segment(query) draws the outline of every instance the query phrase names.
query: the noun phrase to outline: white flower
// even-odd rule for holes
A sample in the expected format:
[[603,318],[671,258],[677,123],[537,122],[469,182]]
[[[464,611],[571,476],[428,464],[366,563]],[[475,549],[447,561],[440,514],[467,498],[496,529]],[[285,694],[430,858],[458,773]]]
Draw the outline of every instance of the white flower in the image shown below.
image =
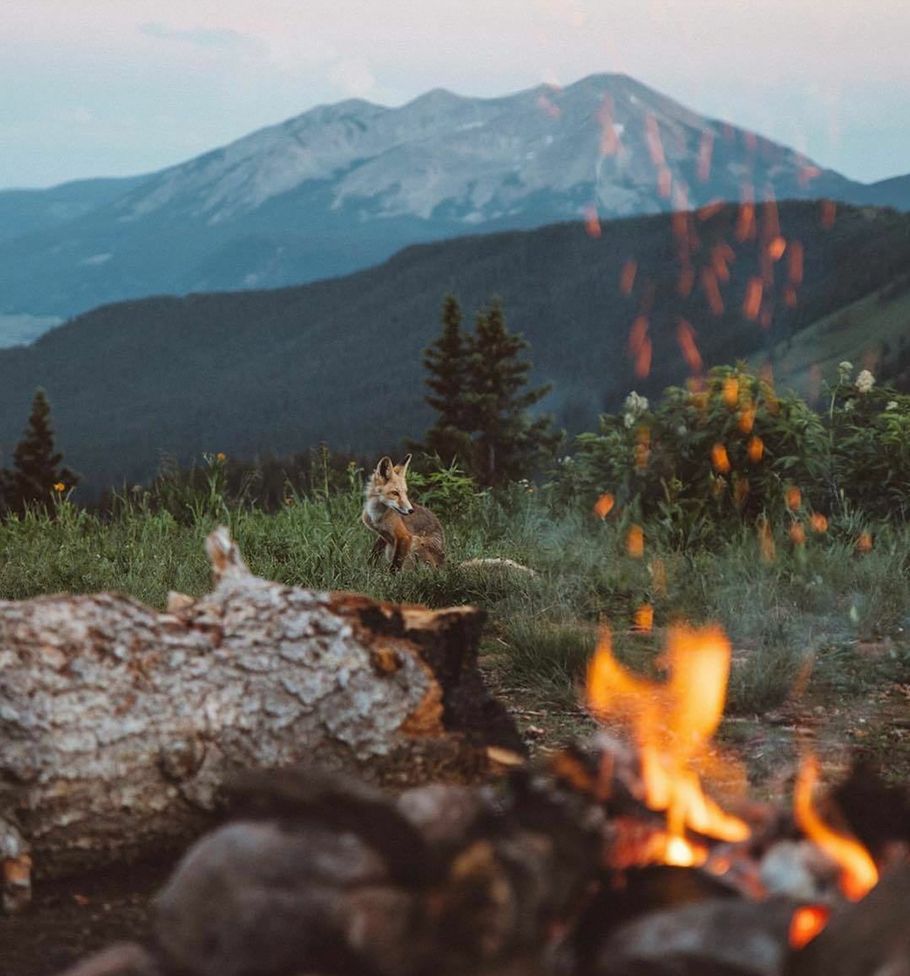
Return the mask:
[[648,399],[632,391],[627,397],[624,403],[624,423],[627,428],[631,428],[635,424],[639,417],[647,411],[649,407],[649,403]]
[[891,400],[886,404],[885,411],[892,411],[898,409],[898,405],[897,401]]
[[875,383],[875,378],[869,370],[862,370],[858,376],[855,384],[858,391],[863,394],[870,392]]
[[841,383],[846,383],[849,379],[853,369],[853,364],[848,361],[841,361],[838,366],[838,381]]

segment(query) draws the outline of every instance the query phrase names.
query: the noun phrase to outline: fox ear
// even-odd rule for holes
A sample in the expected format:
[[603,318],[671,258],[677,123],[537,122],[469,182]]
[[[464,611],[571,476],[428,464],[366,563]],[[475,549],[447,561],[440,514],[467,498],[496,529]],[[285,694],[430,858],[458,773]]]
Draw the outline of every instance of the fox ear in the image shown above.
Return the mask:
[[383,456],[377,464],[376,472],[381,478],[386,480],[391,477],[393,470],[393,465],[389,456]]
[[401,464],[397,466],[397,470],[404,475],[407,471],[413,455],[409,453],[404,459]]

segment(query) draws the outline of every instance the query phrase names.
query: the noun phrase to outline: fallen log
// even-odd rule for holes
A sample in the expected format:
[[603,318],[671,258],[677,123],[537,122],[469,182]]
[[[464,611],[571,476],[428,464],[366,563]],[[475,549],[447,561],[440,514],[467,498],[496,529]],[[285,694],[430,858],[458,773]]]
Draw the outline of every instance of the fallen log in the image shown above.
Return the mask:
[[23,868],[30,854],[39,875],[54,876],[119,860],[199,831],[219,805],[222,782],[237,768],[278,767],[302,762],[355,773],[375,783],[406,785],[432,780],[465,781],[489,770],[488,747],[521,751],[521,741],[507,713],[487,694],[475,665],[482,613],[468,606],[436,611],[384,603],[359,595],[312,591],[269,582],[251,575],[226,529],[218,529],[206,541],[216,583],[212,592],[196,601],[178,599],[164,614],[118,594],[49,596],[21,602],[0,602],[0,855],[9,898],[21,899]]

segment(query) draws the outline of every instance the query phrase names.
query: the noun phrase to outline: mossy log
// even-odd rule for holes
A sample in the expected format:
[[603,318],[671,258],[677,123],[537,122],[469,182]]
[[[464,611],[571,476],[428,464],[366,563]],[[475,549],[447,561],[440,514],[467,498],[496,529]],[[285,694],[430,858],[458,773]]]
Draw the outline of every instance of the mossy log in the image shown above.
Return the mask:
[[475,665],[482,613],[470,606],[440,610],[378,602],[360,595],[313,591],[269,582],[251,574],[226,530],[218,529],[206,541],[215,579],[214,591],[198,600],[175,600],[164,614],[118,594],[48,596],[21,602],[0,602],[0,851],[9,902],[21,897],[29,856],[38,875],[60,875],[122,859],[195,833],[218,807],[221,785],[234,770],[252,767],[276,768],[302,762],[356,773],[374,782],[403,785],[442,779],[461,782],[487,771],[489,746],[521,750],[519,737],[504,710],[487,694]]

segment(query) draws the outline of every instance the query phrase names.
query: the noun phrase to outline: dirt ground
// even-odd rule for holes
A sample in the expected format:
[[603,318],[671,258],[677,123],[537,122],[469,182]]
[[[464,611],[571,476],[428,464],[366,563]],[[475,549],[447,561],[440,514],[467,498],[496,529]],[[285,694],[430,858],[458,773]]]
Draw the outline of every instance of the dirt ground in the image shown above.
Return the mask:
[[[821,760],[825,781],[834,783],[857,754],[873,760],[892,781],[910,783],[910,684],[885,680],[860,694],[840,698],[821,691],[799,698],[760,716],[738,716],[725,719],[719,735],[720,743],[739,757],[746,767],[751,794],[758,798],[782,801],[789,795],[801,747],[808,742]],[[172,870],[176,858],[170,854],[148,863],[115,869],[62,882],[36,883],[33,903],[23,915],[0,919],[0,976],[53,976],[91,951],[121,940],[145,938],[150,923],[150,900]],[[493,660],[484,663],[487,681],[512,712],[533,755],[542,756],[594,731],[596,725],[584,711],[563,696],[548,695],[537,689],[511,686],[504,681]]]

